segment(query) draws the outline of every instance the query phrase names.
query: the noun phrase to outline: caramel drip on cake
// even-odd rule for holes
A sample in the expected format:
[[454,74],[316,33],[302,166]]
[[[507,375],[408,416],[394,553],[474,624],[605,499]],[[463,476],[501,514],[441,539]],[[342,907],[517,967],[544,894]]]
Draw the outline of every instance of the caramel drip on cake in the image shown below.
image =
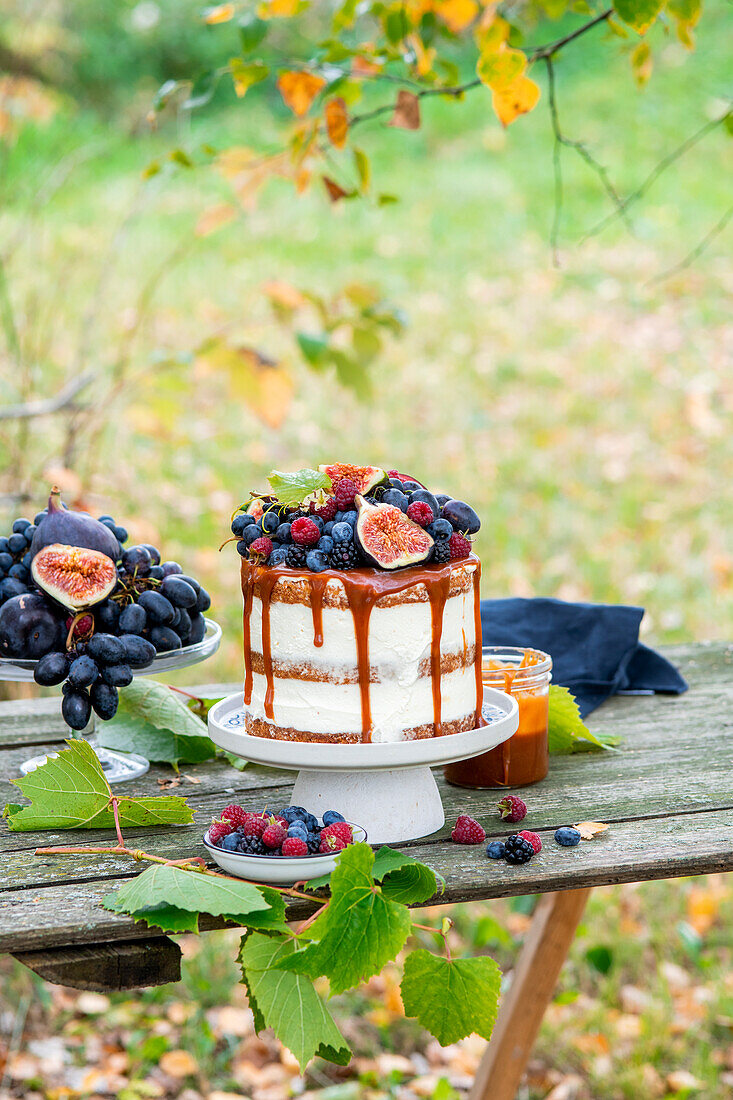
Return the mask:
[[264,670],[266,682],[266,691],[264,701],[264,708],[267,718],[274,721],[274,681],[271,648],[270,613],[272,592],[279,579],[278,570],[265,568],[260,570],[257,578],[262,609],[262,650]]
[[320,574],[309,577],[314,637],[314,646],[320,648],[323,644],[323,606],[325,591],[329,578]]
[[427,589],[431,612],[431,673],[434,729],[436,737],[441,734],[442,705],[441,688],[441,641],[443,626],[443,615],[450,588],[450,573],[446,576],[438,578],[436,582],[428,585]]
[[241,566],[241,575],[244,607],[243,614],[243,631],[245,671],[244,694],[244,704],[248,706],[251,702],[253,683],[253,676],[251,646],[251,628],[250,624],[253,601],[255,577],[255,569],[248,566],[243,559]]
[[481,720],[483,696],[482,669],[482,649],[481,645],[482,635],[480,600],[480,580],[481,568],[479,563],[473,576],[475,637],[475,664],[476,686],[476,706],[474,727],[478,726]]

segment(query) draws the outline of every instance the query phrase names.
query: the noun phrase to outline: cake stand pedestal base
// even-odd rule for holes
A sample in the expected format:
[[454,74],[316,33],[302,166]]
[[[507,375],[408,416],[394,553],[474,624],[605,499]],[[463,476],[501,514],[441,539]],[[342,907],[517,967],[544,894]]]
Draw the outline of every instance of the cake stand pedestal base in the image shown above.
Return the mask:
[[336,809],[365,829],[371,844],[386,844],[424,837],[442,828],[445,818],[440,794],[434,776],[428,766],[392,770],[344,772],[299,770],[292,794],[292,804],[305,807],[320,818],[327,809]]
[[500,744],[517,731],[518,707],[515,699],[495,689],[485,688],[482,713],[485,723],[472,730],[441,737],[389,743],[336,743],[297,742],[256,737],[247,733],[242,692],[219,701],[208,713],[209,736],[220,747],[251,762],[298,772],[290,800],[321,817],[324,810],[337,810],[347,819],[366,830],[370,844],[396,843],[421,838],[441,829],[445,820],[440,794],[430,767],[476,756]]

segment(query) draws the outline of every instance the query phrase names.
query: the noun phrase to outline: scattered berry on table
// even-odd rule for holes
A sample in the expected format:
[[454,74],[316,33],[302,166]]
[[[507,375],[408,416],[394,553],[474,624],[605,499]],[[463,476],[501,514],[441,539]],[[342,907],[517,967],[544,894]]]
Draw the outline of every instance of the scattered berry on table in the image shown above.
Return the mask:
[[510,823],[514,823],[523,820],[527,813],[527,807],[524,801],[517,796],[511,795],[506,795],[497,805],[500,812],[500,817]]
[[449,541],[450,559],[452,561],[465,559],[471,554],[471,543],[464,535],[458,532],[454,532],[450,537]]
[[467,815],[459,815],[451,834],[452,839],[456,842],[461,844],[472,845],[480,844],[484,841],[486,836],[485,831],[479,823]]
[[235,830],[235,826],[230,821],[220,821],[213,819],[209,829],[209,836],[211,843],[216,844],[222,838]]
[[504,857],[506,861],[511,864],[523,864],[529,861],[536,852],[531,842],[518,834],[513,834],[508,837],[504,843]]
[[503,842],[494,840],[488,844],[486,850],[488,856],[492,859],[504,859],[505,847]]
[[581,842],[581,834],[576,828],[569,826],[558,828],[554,834],[556,842],[562,846],[575,846]]
[[294,544],[304,547],[314,546],[318,542],[321,533],[317,524],[310,517],[301,517],[292,521],[290,534]]
[[282,843],[282,856],[298,857],[308,855],[308,847],[307,840],[297,836],[287,836]]
[[282,824],[276,822],[267,826],[262,835],[262,842],[267,848],[274,849],[280,848],[287,837],[287,830]]
[[533,848],[534,853],[537,854],[542,848],[542,844],[541,839],[538,834],[535,833],[528,830],[522,830],[517,835],[529,841]]
[[358,487],[352,479],[348,478],[344,478],[337,484],[334,495],[337,510],[342,511],[346,511],[352,509],[354,504],[354,499],[358,491]]
[[221,812],[221,819],[231,823],[234,829],[244,825],[248,815],[244,808],[237,804],[230,804]]
[[258,560],[263,561],[267,559],[273,550],[273,543],[269,537],[263,536],[254,540],[249,547],[249,555]]
[[325,827],[336,822],[342,822],[346,820],[341,814],[334,810],[328,810],[323,813],[322,821]]
[[406,513],[409,519],[423,528],[427,528],[433,521],[434,517],[433,511],[429,504],[423,501],[415,501],[408,505]]
[[341,840],[346,844],[350,844],[353,840],[353,834],[351,826],[346,821],[336,821],[328,825],[325,825],[321,833],[321,837],[330,836],[335,836]]

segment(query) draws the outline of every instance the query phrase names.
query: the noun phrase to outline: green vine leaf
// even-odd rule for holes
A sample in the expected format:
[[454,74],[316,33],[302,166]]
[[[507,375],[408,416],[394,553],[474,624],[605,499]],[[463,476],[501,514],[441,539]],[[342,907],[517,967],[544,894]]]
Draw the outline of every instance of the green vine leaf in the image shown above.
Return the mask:
[[249,882],[210,875],[167,864],[155,864],[121,886],[117,892],[106,896],[102,903],[110,911],[126,914],[167,931],[197,931],[199,913],[223,917],[252,928],[281,931],[287,930],[284,922],[285,906],[281,895],[275,890],[255,886]]
[[[372,873],[374,880],[381,883],[383,894],[391,900],[408,905],[419,904],[426,901],[445,888],[445,880],[428,866],[417,861],[406,853],[383,846],[376,853]],[[307,882],[307,889],[314,890],[330,885],[331,873]]]
[[552,684],[549,690],[549,750],[551,754],[567,754],[575,752],[601,750],[610,747],[590,731],[582,720],[576,700],[566,687]]
[[339,994],[378,973],[386,963],[398,954],[411,931],[411,919],[408,911],[403,905],[389,899],[373,879],[374,853],[368,845],[361,843],[347,847],[341,854],[338,865],[331,876],[331,902],[326,910],[309,929],[309,936],[320,940],[282,960],[278,966],[315,978],[323,974],[329,978],[332,994]]
[[300,503],[313,493],[321,489],[328,490],[331,486],[330,479],[327,474],[313,469],[306,468],[295,472],[281,472],[274,469],[268,477],[273,492],[280,502],[285,505],[296,505]]
[[121,690],[118,711],[113,720],[103,723],[98,735],[99,743],[104,747],[125,752],[136,752],[155,762],[170,763],[176,770],[180,763],[195,763],[214,757],[216,748],[208,736],[206,724],[188,707],[185,696],[178,694],[164,684],[141,677]]
[[406,1015],[415,1017],[444,1046],[456,1042],[474,1032],[489,1040],[496,1019],[502,974],[494,960],[488,957],[465,958],[453,960],[434,955],[425,949],[417,949],[408,955],[405,962],[401,993]]
[[[28,831],[44,829],[90,828],[111,828],[115,825],[112,803],[113,795],[100,763],[90,744],[82,739],[69,739],[68,747],[26,776],[13,781],[31,802],[30,806],[6,805],[4,814],[12,831]],[[121,827],[158,825],[191,824],[194,815],[182,797],[162,796],[139,798],[115,795]]]
[[291,957],[296,949],[293,939],[252,933],[243,938],[239,955],[239,960],[258,1032],[270,1026],[279,1040],[293,1053],[302,1071],[315,1054],[339,1065],[346,1065],[350,1061],[351,1051],[309,979],[278,968],[280,962]]

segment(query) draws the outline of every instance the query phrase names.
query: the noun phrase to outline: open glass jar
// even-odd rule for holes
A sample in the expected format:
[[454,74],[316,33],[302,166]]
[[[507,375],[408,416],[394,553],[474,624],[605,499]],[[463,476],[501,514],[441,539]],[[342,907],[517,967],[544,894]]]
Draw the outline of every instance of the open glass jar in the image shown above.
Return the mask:
[[549,685],[551,680],[552,658],[540,650],[503,646],[484,646],[482,652],[482,680],[484,685],[507,692],[516,698],[519,710],[519,729],[510,739],[478,757],[445,766],[446,779],[454,785],[477,788],[519,787],[537,782],[547,775],[549,764],[548,736]]

